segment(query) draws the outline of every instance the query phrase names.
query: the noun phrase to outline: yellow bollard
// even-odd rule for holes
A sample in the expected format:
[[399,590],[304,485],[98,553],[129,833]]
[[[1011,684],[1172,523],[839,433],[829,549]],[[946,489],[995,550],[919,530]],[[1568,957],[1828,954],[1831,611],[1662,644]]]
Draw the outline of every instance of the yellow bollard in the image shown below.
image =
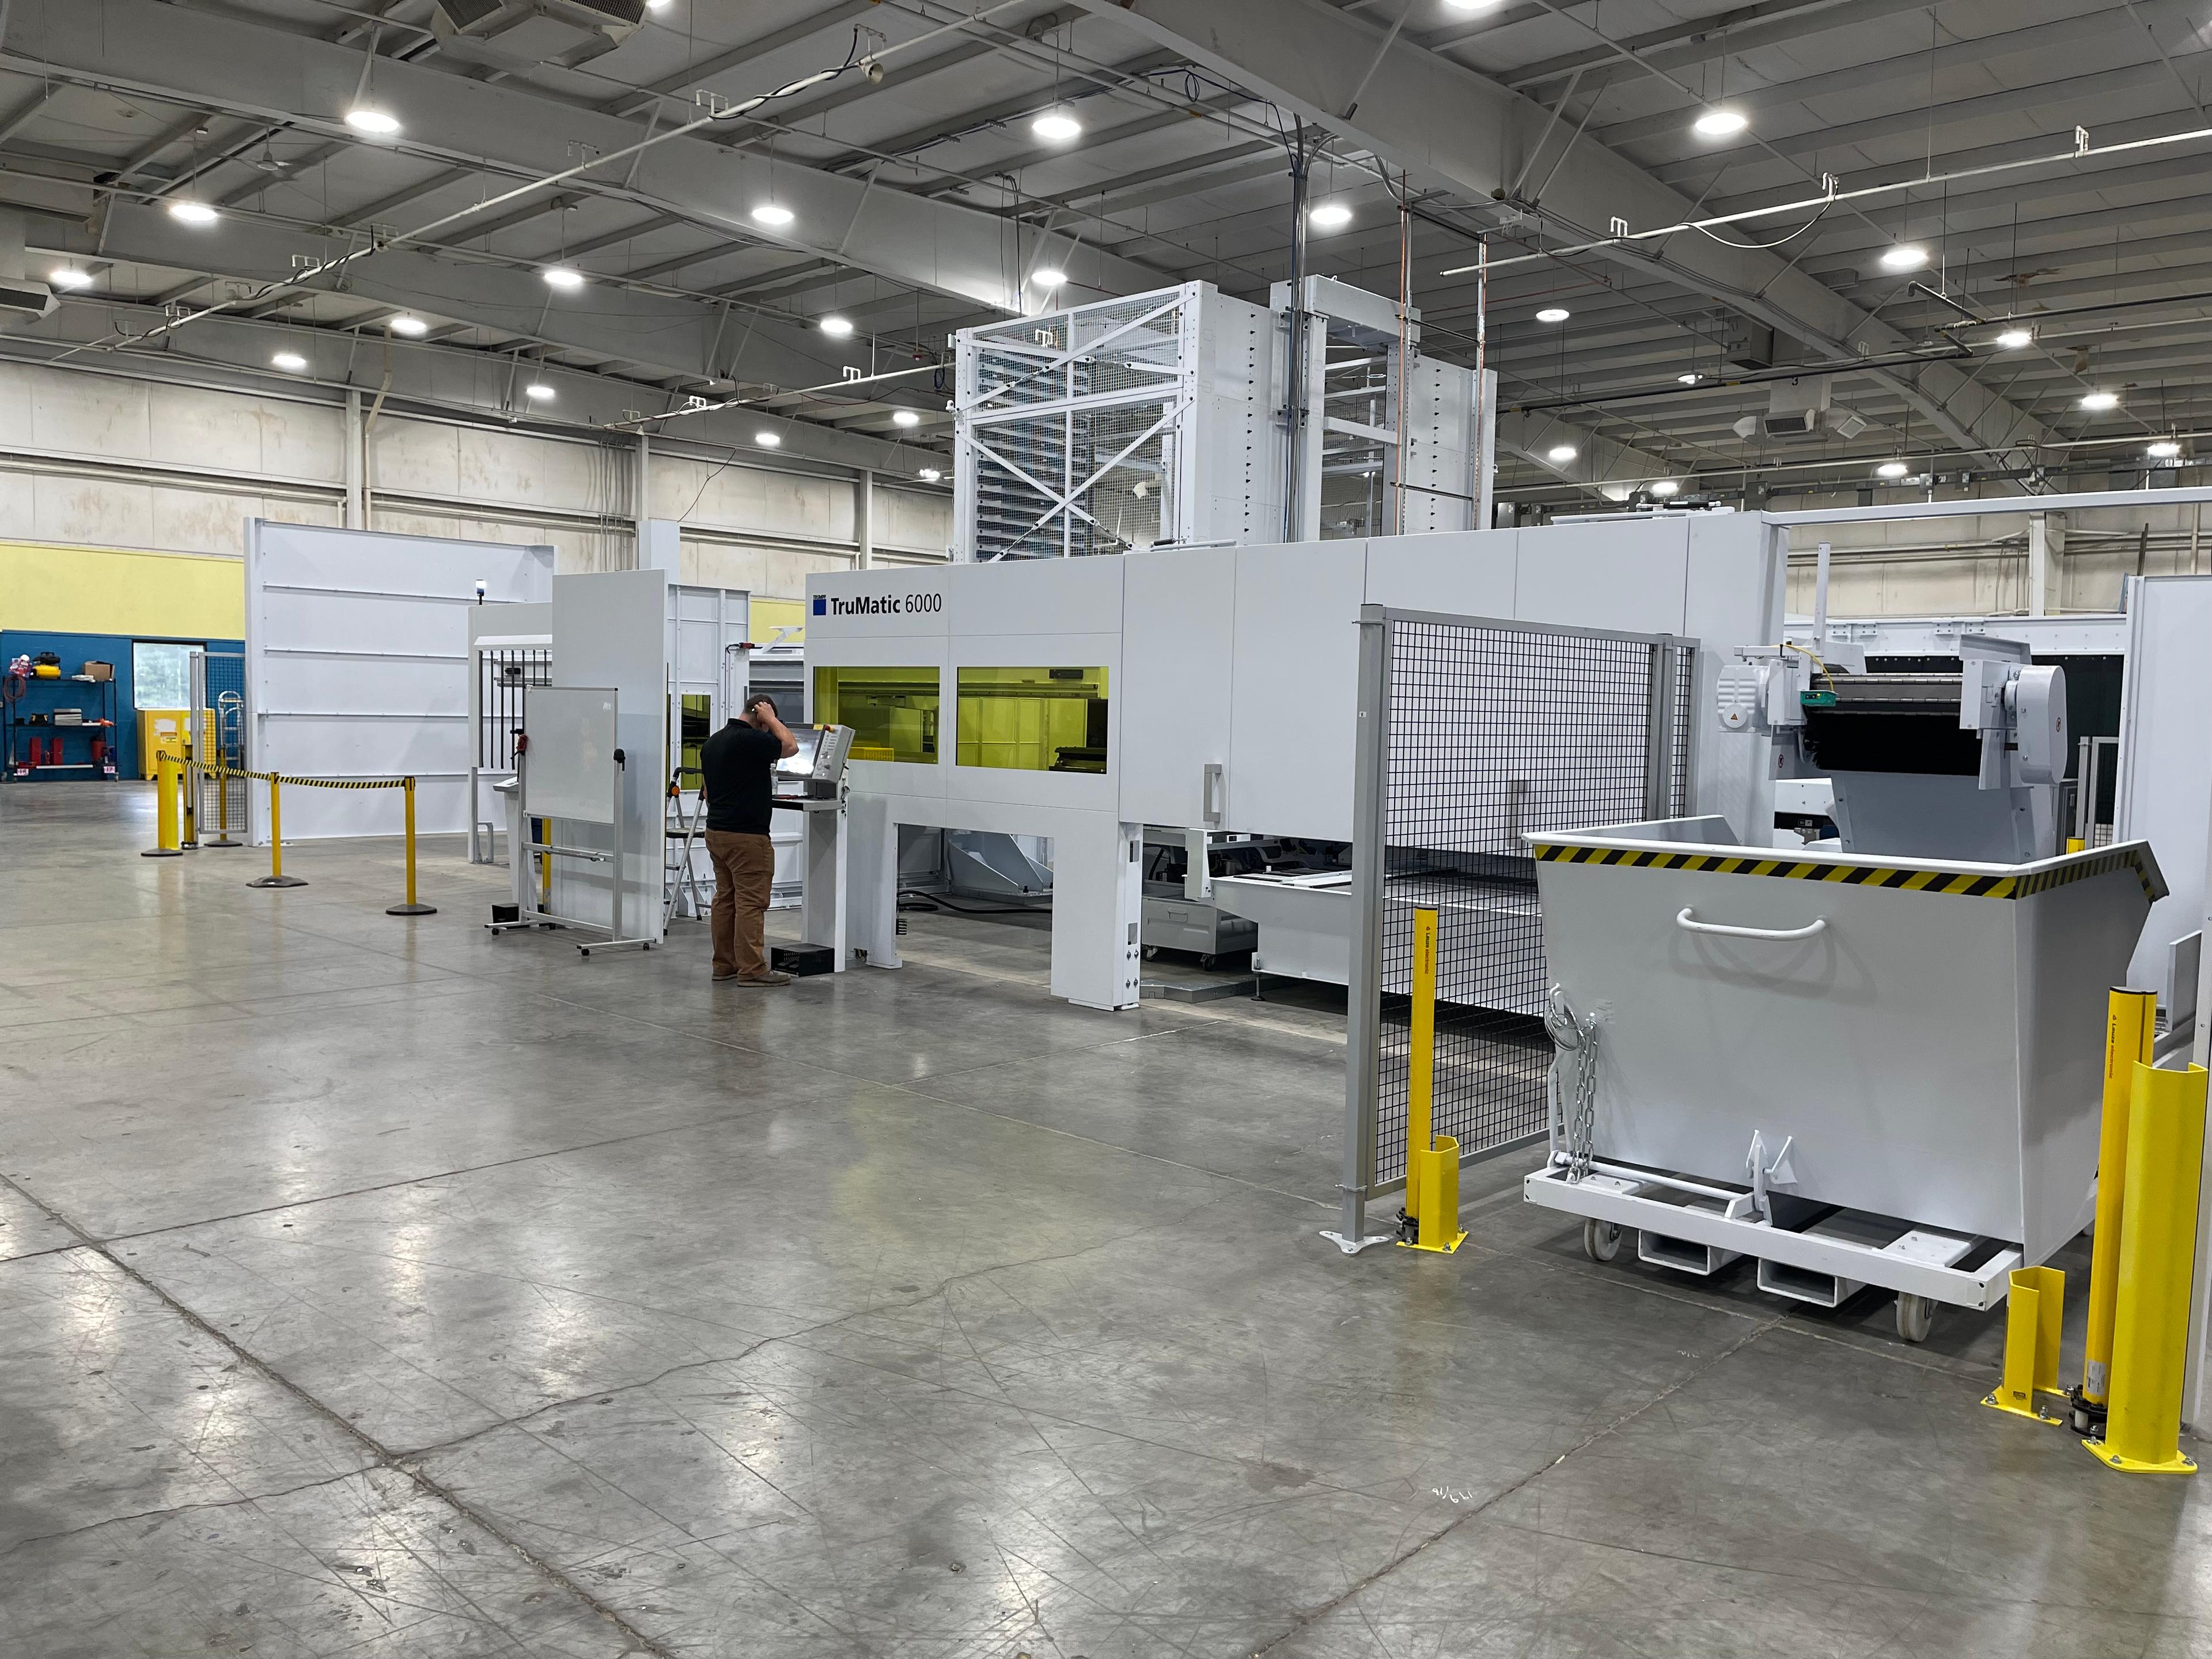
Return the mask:
[[416,888],[416,779],[409,775],[402,782],[404,801],[404,840],[405,897],[403,903],[387,908],[386,915],[411,915],[435,914],[435,908],[417,902]]
[[2047,1266],[2014,1270],[2009,1276],[2007,1334],[2002,1379],[1998,1389],[1984,1398],[1984,1406],[2049,1425],[2059,1425],[2063,1419],[2038,1405],[2039,1394],[2065,1398],[2058,1381],[2059,1346],[2063,1310],[2064,1273]]
[[1433,1110],[1438,911],[1431,908],[1414,911],[1413,951],[1411,975],[1406,1217],[1414,1223],[1414,1238],[1400,1241],[1404,1247],[1444,1253],[1455,1251],[1467,1234],[1458,1228],[1458,1149],[1455,1139],[1433,1133]]
[[2100,1461],[2123,1472],[2191,1474],[2197,1465],[2179,1451],[2179,1438],[2205,1121],[2207,1072],[2201,1066],[2171,1072],[2137,1062],[2133,1073],[2108,1411],[2103,1437],[2084,1443]]
[[304,879],[285,875],[282,870],[281,852],[282,843],[280,778],[275,772],[269,774],[270,793],[270,825],[271,855],[271,870],[270,875],[251,881],[248,885],[259,888],[291,888],[308,884]]
[[2156,993],[2116,988],[2109,993],[2097,1188],[2082,1381],[2074,1397],[2075,1428],[2084,1434],[2100,1431],[2107,1400],[2128,1160],[2128,1138],[2135,1066],[2151,1059]]
[[157,752],[155,767],[157,840],[156,848],[142,852],[142,856],[161,858],[181,856],[178,809],[179,784],[177,760],[173,753],[165,748]]

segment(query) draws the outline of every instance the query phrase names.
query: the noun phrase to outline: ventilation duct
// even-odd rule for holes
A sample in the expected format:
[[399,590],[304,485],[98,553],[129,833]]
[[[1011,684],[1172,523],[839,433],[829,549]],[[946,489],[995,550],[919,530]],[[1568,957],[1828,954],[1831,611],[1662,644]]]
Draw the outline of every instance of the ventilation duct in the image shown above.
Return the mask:
[[1851,439],[1866,428],[1866,420],[1851,410],[1833,408],[1832,380],[1826,375],[1778,382],[1771,387],[1769,410],[1763,415],[1747,416],[1733,424],[1735,434],[1746,441],[1759,439],[1785,442],[1818,441],[1832,438]]
[[430,18],[432,28],[447,53],[466,60],[515,68],[537,64],[574,67],[620,45],[642,21],[645,0],[434,0]]

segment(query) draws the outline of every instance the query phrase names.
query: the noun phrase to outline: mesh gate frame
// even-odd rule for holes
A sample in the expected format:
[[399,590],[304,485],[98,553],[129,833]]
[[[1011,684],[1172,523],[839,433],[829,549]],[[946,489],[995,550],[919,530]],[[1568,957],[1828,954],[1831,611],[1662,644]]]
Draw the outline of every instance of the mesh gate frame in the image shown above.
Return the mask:
[[[1366,1203],[1403,1187],[1407,1021],[1402,1008],[1393,1022],[1383,994],[1392,933],[1409,955],[1412,910],[1443,881],[1480,880],[1485,861],[1498,855],[1472,844],[1432,849],[1389,841],[1395,682],[1403,628],[1443,629],[1547,637],[1570,650],[1576,642],[1644,650],[1640,695],[1620,707],[1642,720],[1623,730],[1639,751],[1615,781],[1641,789],[1610,807],[1628,813],[1614,822],[1684,815],[1694,811],[1696,640],[1676,635],[1645,634],[1369,605],[1360,611],[1354,779],[1353,902],[1347,994],[1347,1059],[1340,1231],[1328,1234],[1347,1254],[1388,1238],[1366,1232]],[[1538,1017],[1471,1006],[1452,1007],[1440,995],[1437,1017],[1436,1133],[1460,1134],[1462,1164],[1543,1140],[1549,1129],[1548,1077],[1553,1049]],[[1439,852],[1460,864],[1433,872],[1391,867],[1393,852]],[[1446,1092],[1457,1084],[1521,1090],[1519,1101],[1476,1094],[1471,1115]],[[1540,923],[1531,905],[1528,926],[1540,947]]]

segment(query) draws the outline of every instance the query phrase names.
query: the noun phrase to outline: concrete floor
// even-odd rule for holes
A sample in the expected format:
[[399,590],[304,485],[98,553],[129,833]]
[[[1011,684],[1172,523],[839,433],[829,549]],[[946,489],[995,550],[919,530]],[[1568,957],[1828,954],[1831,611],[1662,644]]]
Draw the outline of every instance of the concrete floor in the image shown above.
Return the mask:
[[1381,1249],[1347,1261],[1316,1235],[1332,1217],[1343,1030],[1322,998],[1088,1013],[1049,1000],[1035,927],[917,916],[909,965],[764,993],[710,987],[698,928],[657,952],[580,958],[556,936],[489,938],[478,925],[501,879],[439,848],[422,879],[438,916],[398,921],[395,849],[362,843],[287,854],[307,889],[252,890],[252,852],[146,861],[149,799],[135,785],[0,787],[0,1654],[58,1656],[884,1656],[884,1659],[1541,1655],[2158,1655],[2212,1654],[2212,1547],[2198,1482],[2121,1479],[2095,1466],[2072,1437],[1982,1409],[2002,1335],[1996,1319],[1945,1313],[1925,1348],[1895,1342],[1880,1297],[1825,1317],[1759,1297],[1742,1272],[1711,1286],[1581,1258],[1577,1231],[1517,1201],[1519,1164],[1469,1170],[1467,1248],[1449,1260]]

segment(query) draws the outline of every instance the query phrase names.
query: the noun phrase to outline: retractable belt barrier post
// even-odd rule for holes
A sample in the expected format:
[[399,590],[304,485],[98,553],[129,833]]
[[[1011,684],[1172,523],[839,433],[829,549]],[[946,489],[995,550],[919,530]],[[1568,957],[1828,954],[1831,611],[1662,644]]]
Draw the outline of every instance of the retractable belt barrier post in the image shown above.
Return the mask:
[[[251,881],[248,885],[261,888],[290,888],[309,884],[302,878],[284,874],[282,865],[281,789],[282,786],[349,790],[400,789],[404,794],[404,896],[402,903],[386,908],[387,915],[412,915],[436,914],[435,908],[418,902],[416,887],[416,777],[409,776],[384,779],[326,779],[222,768],[222,776],[265,781],[270,786],[270,874]],[[217,769],[188,760],[181,763],[192,770],[211,774]]]

